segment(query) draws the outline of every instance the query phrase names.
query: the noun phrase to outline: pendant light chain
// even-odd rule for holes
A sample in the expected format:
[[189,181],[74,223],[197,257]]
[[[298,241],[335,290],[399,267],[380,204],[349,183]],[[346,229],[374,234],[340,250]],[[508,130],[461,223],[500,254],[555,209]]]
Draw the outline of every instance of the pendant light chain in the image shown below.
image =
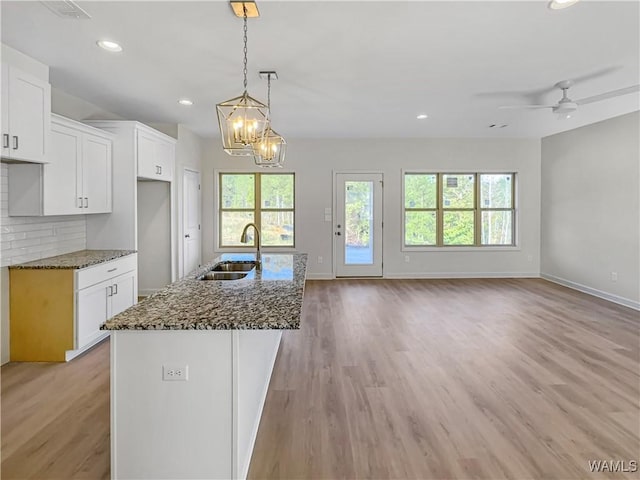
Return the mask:
[[244,20],[243,35],[244,46],[243,50],[244,58],[243,65],[244,85],[244,89],[245,95],[247,92],[247,11],[246,6],[243,5],[243,22]]
[[270,116],[271,111],[270,106],[270,97],[271,79],[271,75],[269,72],[268,77],[268,90],[267,105],[267,109]]

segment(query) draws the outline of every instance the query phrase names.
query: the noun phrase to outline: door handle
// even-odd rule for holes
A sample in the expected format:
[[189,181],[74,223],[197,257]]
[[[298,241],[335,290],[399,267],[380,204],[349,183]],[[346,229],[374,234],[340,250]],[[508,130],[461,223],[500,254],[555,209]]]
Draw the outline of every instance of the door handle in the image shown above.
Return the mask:
[[161,176],[162,172],[162,166],[159,166],[159,173]]
[[18,137],[19,136],[13,136],[14,144],[13,149],[16,150],[19,148]]
[[187,238],[190,238],[190,234],[187,234],[183,237]]
[[335,232],[336,237],[337,236],[341,236],[341,232],[337,231],[339,232]]
[[79,203],[78,208],[84,208],[83,205],[83,199],[82,197],[78,197]]
[[88,208],[89,207],[88,198],[89,197],[84,197],[84,199],[85,203],[84,208]]
[[118,293],[118,288],[117,284],[114,284],[113,287],[113,295],[119,294]]
[[112,286],[108,286],[107,289],[107,293],[108,291],[107,296],[109,297],[113,296],[113,288]]
[[9,148],[9,134],[3,134],[3,148]]

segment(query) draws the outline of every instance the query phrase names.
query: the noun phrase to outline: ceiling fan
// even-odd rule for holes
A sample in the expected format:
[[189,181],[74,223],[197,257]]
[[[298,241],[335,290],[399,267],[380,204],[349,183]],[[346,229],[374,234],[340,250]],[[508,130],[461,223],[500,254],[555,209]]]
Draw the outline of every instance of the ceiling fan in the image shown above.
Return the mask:
[[636,85],[616,90],[611,91],[577,100],[570,99],[568,95],[568,91],[575,83],[571,80],[564,80],[555,84],[555,88],[562,90],[562,97],[555,105],[520,105],[500,106],[499,109],[539,109],[550,108],[555,113],[559,114],[561,117],[570,118],[571,114],[577,110],[578,106],[596,102],[640,91],[640,85]]

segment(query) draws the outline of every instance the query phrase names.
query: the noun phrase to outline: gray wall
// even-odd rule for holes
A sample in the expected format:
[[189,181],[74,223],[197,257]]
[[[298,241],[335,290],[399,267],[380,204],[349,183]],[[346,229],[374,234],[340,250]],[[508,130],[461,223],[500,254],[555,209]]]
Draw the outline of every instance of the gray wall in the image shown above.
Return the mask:
[[[384,173],[384,235],[383,240],[384,276],[390,278],[434,277],[539,276],[540,170],[540,141],[533,139],[411,139],[401,140],[379,139],[294,140],[289,141],[284,171],[294,171],[296,176],[296,250],[309,254],[308,278],[330,278],[332,274],[333,222],[324,222],[325,208],[331,208],[333,201],[333,171],[375,171]],[[403,251],[401,234],[402,210],[402,169],[433,171],[492,171],[517,172],[518,248],[465,248],[431,249],[427,251]],[[208,145],[203,166],[203,261],[216,256],[215,174],[216,170],[235,171],[254,171],[253,160],[247,157],[230,157],[222,151],[219,141],[211,140]],[[323,264],[318,263],[319,256],[323,258]],[[411,260],[405,263],[405,255]]]
[[541,265],[542,277],[636,308],[640,308],[640,191],[639,187],[640,169],[640,112],[629,114],[542,139]]

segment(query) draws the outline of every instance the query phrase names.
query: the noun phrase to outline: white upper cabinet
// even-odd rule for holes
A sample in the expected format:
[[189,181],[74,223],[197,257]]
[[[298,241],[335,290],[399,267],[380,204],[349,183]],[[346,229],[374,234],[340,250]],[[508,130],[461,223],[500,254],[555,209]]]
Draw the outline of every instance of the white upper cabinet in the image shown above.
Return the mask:
[[84,200],[84,213],[102,213],[111,212],[112,178],[112,140],[98,135],[85,133],[83,136],[82,151],[82,196]]
[[51,125],[51,143],[47,157],[51,163],[42,165],[30,164],[9,164],[9,215],[16,216],[61,215],[77,214],[110,213],[112,208],[112,135],[108,133],[57,115],[53,115]]
[[150,132],[138,128],[137,133],[137,162],[138,170],[137,177],[142,178],[172,182],[173,178],[173,173],[175,161],[175,143],[169,142]]
[[49,83],[14,66],[2,63],[2,152],[3,158],[28,162],[45,163],[49,161],[47,155],[49,140],[51,112],[51,93]]

